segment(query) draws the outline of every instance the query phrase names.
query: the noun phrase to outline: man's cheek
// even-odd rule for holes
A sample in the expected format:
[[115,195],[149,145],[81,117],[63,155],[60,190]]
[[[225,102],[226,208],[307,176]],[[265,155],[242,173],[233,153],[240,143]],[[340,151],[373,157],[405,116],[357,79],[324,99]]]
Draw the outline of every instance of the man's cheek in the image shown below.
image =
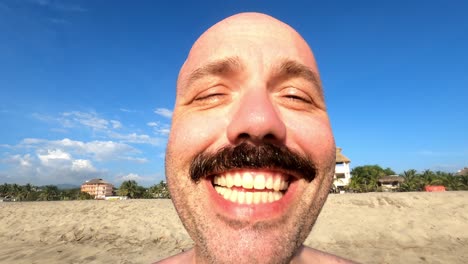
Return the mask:
[[206,119],[190,118],[186,120],[179,120],[178,123],[173,124],[170,140],[170,144],[181,153],[187,153],[186,154],[195,152],[199,153],[200,149],[205,149],[213,140],[213,134],[219,132],[216,132],[217,126],[213,124]]

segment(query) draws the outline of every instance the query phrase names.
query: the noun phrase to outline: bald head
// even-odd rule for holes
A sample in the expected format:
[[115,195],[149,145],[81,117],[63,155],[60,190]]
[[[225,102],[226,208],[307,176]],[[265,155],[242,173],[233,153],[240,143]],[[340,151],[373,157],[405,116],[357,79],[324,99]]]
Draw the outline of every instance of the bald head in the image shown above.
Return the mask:
[[[243,66],[243,60],[250,60],[255,59],[257,63],[262,63],[271,68],[280,66],[273,63],[275,61],[292,62],[296,62],[298,66],[305,66],[302,68],[310,70],[309,76],[313,75],[316,80],[316,84],[320,87],[320,82],[318,70],[314,56],[310,48],[306,42],[297,31],[285,23],[265,14],[257,13],[240,13],[227,18],[214,25],[202,34],[193,45],[184,64],[179,72],[178,83],[178,90],[182,87],[187,86],[199,69],[206,65],[225,60],[233,62],[232,58],[236,59],[237,65],[223,63],[227,66]],[[302,67],[295,67],[295,70]]]

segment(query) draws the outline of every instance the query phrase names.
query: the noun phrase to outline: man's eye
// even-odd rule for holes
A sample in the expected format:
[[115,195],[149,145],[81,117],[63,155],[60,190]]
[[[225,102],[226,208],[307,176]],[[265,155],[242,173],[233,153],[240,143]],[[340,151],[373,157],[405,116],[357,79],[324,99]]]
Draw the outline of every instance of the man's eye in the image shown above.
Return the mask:
[[207,89],[199,93],[193,98],[192,103],[197,106],[204,108],[208,108],[215,107],[224,103],[229,99],[230,94],[230,90],[225,87],[226,86],[219,85]]
[[281,91],[281,95],[285,98],[292,102],[301,103],[311,104],[314,102],[313,101],[309,95],[303,91],[299,89],[293,87],[290,87],[286,88]]
[[305,97],[300,96],[296,95],[286,95],[285,97],[293,101],[298,101],[306,103],[312,103],[311,100]]
[[219,93],[212,93],[214,94],[209,94],[196,97],[194,100],[195,101],[202,101],[213,100],[213,101],[222,99],[223,96],[225,96],[225,94]]

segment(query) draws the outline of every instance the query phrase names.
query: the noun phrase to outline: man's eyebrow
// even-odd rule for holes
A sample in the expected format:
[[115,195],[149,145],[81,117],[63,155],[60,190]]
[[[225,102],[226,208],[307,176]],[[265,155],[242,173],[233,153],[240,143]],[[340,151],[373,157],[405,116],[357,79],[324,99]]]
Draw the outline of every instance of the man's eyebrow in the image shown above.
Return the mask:
[[225,76],[243,70],[243,65],[238,57],[229,57],[223,59],[208,63],[196,69],[191,73],[187,79],[186,87],[188,87],[196,81],[208,76]]
[[285,60],[277,66],[273,71],[272,78],[274,80],[280,80],[294,78],[302,78],[312,83],[318,90],[322,97],[323,96],[323,92],[321,83],[319,78],[317,74],[308,67],[301,63],[293,60]]

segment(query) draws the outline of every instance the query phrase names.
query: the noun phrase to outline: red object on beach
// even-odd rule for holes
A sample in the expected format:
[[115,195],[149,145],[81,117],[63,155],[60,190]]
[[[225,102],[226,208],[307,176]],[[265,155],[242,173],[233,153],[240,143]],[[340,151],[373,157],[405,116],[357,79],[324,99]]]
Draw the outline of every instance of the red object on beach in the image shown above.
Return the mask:
[[428,192],[445,192],[446,190],[444,186],[432,186],[429,185],[425,186],[425,191]]

